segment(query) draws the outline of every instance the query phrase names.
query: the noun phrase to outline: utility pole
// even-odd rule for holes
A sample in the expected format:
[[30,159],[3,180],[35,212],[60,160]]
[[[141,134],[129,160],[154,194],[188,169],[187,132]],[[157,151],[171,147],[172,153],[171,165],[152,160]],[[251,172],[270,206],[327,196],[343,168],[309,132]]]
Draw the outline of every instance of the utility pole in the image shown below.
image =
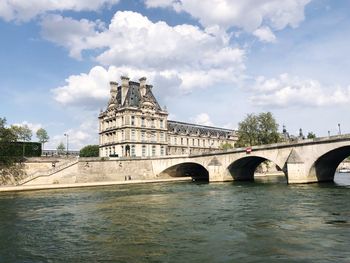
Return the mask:
[[66,138],[66,154],[67,158],[68,156],[69,148],[68,150],[69,142],[69,136],[66,132],[64,135]]

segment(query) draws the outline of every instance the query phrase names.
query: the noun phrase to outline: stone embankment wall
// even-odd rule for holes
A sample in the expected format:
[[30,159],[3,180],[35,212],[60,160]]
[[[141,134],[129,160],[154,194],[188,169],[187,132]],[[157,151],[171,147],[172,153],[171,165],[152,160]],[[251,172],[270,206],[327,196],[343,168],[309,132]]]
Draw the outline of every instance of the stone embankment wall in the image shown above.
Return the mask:
[[[63,170],[48,176],[40,176],[24,184],[25,185],[52,184],[63,184],[82,183],[105,182],[115,181],[136,180],[167,179],[165,178],[172,178],[164,173],[161,177],[153,171],[155,171],[154,162],[151,160],[105,160],[105,161],[89,158],[80,158],[79,162]],[[40,162],[33,161],[26,163],[26,171],[34,172],[40,170],[50,169],[52,164],[52,160],[43,160]],[[263,163],[256,171],[256,176],[268,175],[271,174],[278,173],[275,166],[271,163]],[[346,167],[350,168],[350,162],[344,162],[338,167]],[[56,160],[58,165],[68,160],[63,159],[61,160]]]
[[[25,183],[25,185],[52,184],[88,183],[97,182],[121,181],[130,180],[136,180],[159,179],[161,178],[154,174],[153,169],[152,160],[108,160],[104,161],[85,158],[81,158],[78,163],[54,174],[49,176],[40,176],[29,182]],[[169,178],[165,174],[161,179]]]
[[346,162],[342,162],[338,167],[338,169],[342,168],[343,169],[350,169],[350,161],[344,161]]

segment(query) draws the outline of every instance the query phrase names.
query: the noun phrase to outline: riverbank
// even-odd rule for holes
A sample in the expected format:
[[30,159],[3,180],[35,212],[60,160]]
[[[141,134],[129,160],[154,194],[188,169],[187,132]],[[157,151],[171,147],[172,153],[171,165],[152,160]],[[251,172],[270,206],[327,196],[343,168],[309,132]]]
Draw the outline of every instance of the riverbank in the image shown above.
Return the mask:
[[192,177],[181,177],[179,178],[160,179],[144,180],[135,180],[119,181],[99,182],[81,183],[59,184],[53,184],[33,185],[11,186],[0,187],[0,192],[14,192],[22,191],[45,190],[53,189],[70,188],[81,188],[86,187],[109,186],[116,185],[135,184],[156,183],[171,182],[192,181]]

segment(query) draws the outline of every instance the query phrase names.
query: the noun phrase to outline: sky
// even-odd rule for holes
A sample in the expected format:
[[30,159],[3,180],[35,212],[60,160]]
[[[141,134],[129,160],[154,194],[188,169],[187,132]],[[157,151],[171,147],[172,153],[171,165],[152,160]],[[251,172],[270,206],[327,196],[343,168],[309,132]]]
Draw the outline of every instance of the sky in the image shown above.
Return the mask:
[[145,76],[160,104],[166,106],[171,120],[236,129],[239,124],[249,113],[272,112],[282,130],[283,124],[290,134],[298,134],[301,127],[305,135],[312,131],[318,136],[337,135],[340,123],[341,133],[350,133],[350,1],[346,0],[196,0],[141,0],[137,1],[117,0],[30,0],[0,0],[0,117],[6,117],[8,124],[27,125],[35,132],[38,128],[46,129],[50,137],[45,149],[55,149],[60,142],[65,142],[64,133],[69,134],[70,149],[79,149],[85,145],[98,143],[98,113],[107,106],[109,94],[109,81],[120,81],[120,75],[126,75],[135,81]]

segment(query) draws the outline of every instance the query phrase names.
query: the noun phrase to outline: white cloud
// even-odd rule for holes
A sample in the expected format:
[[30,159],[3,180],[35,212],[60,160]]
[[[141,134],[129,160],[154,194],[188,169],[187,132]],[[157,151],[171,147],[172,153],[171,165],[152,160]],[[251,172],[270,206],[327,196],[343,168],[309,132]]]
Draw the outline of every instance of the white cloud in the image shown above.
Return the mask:
[[118,3],[120,0],[91,0],[87,1],[81,0],[61,0],[57,1],[49,0],[32,0],[28,1],[10,0],[2,0],[0,3],[0,18],[2,18],[6,21],[16,20],[17,21],[27,21],[35,17],[40,14],[43,14],[47,12],[58,11],[64,11],[68,10],[73,11],[95,11],[99,10],[104,7],[108,7]]
[[158,89],[161,97],[173,96],[180,93],[187,93],[199,88],[205,88],[217,85],[234,87],[244,76],[245,64],[244,66],[245,53],[242,49],[229,46],[227,40],[221,36],[217,37],[192,25],[181,25],[172,27],[163,22],[154,23],[138,13],[126,11],[116,13],[107,28],[99,21],[75,20],[71,18],[64,18],[58,15],[45,16],[41,23],[43,37],[50,41],[67,48],[73,57],[80,58],[82,50],[93,51],[98,61],[103,65],[110,66],[107,70],[99,66],[92,68],[89,73],[69,76],[66,80],[66,85],[53,89],[54,96],[57,101],[63,104],[92,106],[101,105],[101,101],[107,101],[110,80],[119,80],[120,75],[125,74],[135,79],[144,76]]
[[284,107],[301,106],[305,107],[326,106],[348,104],[350,101],[350,85],[348,88],[332,87],[324,87],[317,80],[309,79],[301,79],[298,77],[292,77],[287,74],[283,74],[276,78],[267,79],[261,76],[257,78],[254,86],[252,90],[255,94],[250,98],[252,103],[257,106],[278,107]]
[[260,41],[265,42],[274,42],[276,41],[276,37],[269,27],[264,26],[257,29],[253,32],[253,36],[254,34]]
[[77,59],[81,59],[81,52],[87,45],[86,40],[89,38],[95,38],[98,34],[97,30],[103,28],[103,24],[98,20],[94,22],[84,19],[79,20],[75,20],[71,18],[65,18],[59,15],[48,15],[44,17],[41,23],[42,29],[41,34],[45,39],[55,43],[68,49],[70,56]]
[[199,114],[193,119],[196,124],[209,126],[213,126],[213,124],[211,120],[209,115],[206,113],[201,113]]
[[73,75],[67,78],[66,81],[67,85],[56,88],[52,90],[55,100],[60,103],[66,105],[71,105],[82,106],[86,108],[95,108],[101,103],[106,101],[108,97],[108,92],[109,80],[108,73],[103,67],[98,66],[93,68],[92,68],[88,74],[83,73],[79,75]]
[[25,121],[24,121],[20,123],[16,123],[12,125],[21,126],[28,126],[30,130],[32,130],[34,137],[36,132],[36,131],[41,128],[43,127],[43,125],[39,123],[33,123]]
[[96,116],[88,116],[79,126],[75,128],[69,129],[59,134],[54,135],[50,138],[49,142],[45,144],[45,149],[56,149],[58,145],[62,142],[66,146],[67,138],[63,135],[68,133],[68,146],[69,150],[79,150],[83,147],[90,144],[98,144],[98,122]]
[[280,30],[288,26],[297,27],[304,19],[304,7],[312,0],[258,0],[214,0],[202,0],[199,5],[197,0],[145,0],[146,7],[153,8],[159,7],[162,8],[166,7],[171,8],[178,12],[183,11],[198,19],[201,24],[205,27],[209,27],[218,26],[226,30],[232,27],[242,28],[248,32],[252,32],[264,25],[270,26],[273,30]]
[[176,70],[180,68],[184,71],[196,69],[200,70],[221,69],[226,68],[234,74],[234,78],[242,67],[245,53],[242,49],[228,46],[228,37],[223,36],[217,37],[194,26],[185,24],[172,27],[161,21],[154,23],[147,18],[138,13],[129,11],[117,11],[107,28],[102,25],[100,21],[75,20],[71,18],[64,18],[58,15],[52,15],[44,17],[41,23],[42,29],[42,36],[46,39],[68,49],[72,57],[79,58],[82,51],[93,51],[97,53],[96,60],[103,65],[113,65],[130,66],[138,68],[158,70]]

